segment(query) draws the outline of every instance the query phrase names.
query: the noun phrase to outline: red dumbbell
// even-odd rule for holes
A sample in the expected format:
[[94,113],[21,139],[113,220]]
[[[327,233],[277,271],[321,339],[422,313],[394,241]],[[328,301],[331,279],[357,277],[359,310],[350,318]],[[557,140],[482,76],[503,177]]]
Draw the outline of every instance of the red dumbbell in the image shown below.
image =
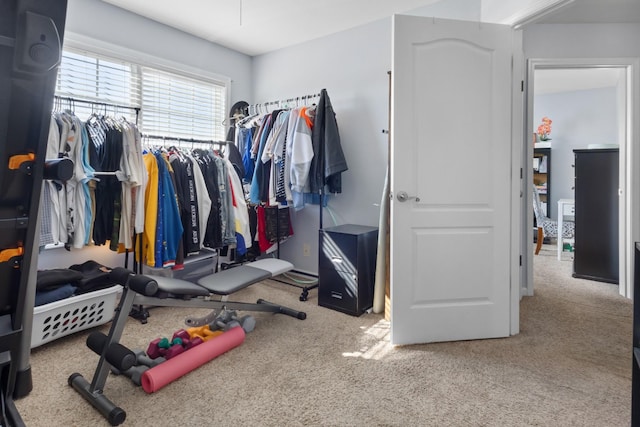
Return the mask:
[[167,339],[157,338],[152,340],[149,345],[146,352],[150,359],[155,359],[159,357],[163,357],[167,350],[166,348],[163,348],[161,342]]

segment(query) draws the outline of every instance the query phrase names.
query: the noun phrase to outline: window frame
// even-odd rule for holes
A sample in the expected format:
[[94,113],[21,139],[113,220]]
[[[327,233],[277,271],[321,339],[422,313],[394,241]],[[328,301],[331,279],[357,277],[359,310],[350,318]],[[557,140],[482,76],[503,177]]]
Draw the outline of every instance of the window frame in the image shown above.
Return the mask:
[[[201,69],[167,59],[151,55],[132,49],[73,33],[66,32],[63,49],[68,48],[76,53],[94,54],[130,63],[135,67],[140,75],[139,83],[141,86],[141,71],[142,67],[152,68],[162,72],[175,74],[182,77],[216,85],[222,86],[225,108],[229,109],[231,98],[231,78],[206,70]],[[228,131],[229,123],[223,119],[223,140]],[[142,104],[142,92],[140,86],[136,89],[140,95],[140,104]],[[143,105],[136,105],[141,109],[144,115]],[[227,112],[223,111],[222,117],[226,118]]]

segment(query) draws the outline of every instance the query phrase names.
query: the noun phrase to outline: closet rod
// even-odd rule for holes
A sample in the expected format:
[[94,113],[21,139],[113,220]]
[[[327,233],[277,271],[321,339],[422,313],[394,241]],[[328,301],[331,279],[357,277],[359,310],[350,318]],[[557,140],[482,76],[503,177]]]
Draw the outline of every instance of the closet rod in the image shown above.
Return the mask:
[[304,101],[318,97],[320,97],[320,93],[315,94],[310,94],[302,96],[279,100],[273,101],[268,101],[263,103],[259,103],[251,105],[249,105],[248,109],[255,109],[261,107],[266,107],[270,105],[279,105],[296,101]]
[[64,102],[64,101],[68,102],[72,104],[78,103],[88,105],[99,107],[111,107],[125,109],[134,110],[137,116],[142,108],[117,104],[86,100],[82,99],[78,99],[70,97],[63,97],[55,94],[54,99],[55,101]]
[[142,134],[142,139],[149,139],[167,141],[172,141],[189,143],[210,144],[227,145],[234,143],[231,141],[222,141],[206,140],[202,140],[190,138],[183,138],[167,136],[163,136]]

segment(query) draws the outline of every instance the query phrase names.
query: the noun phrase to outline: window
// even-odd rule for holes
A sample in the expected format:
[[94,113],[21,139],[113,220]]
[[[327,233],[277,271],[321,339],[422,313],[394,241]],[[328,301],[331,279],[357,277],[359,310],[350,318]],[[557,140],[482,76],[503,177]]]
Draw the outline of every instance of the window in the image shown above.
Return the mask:
[[[56,90],[58,108],[72,108],[81,119],[95,112],[125,117],[129,120],[136,121],[143,134],[161,137],[207,140],[225,140],[226,84],[204,79],[200,80],[183,75],[82,51],[65,48],[59,69]],[[136,108],[140,110],[136,118]]]
[[225,102],[225,88],[208,83],[151,68],[142,67],[142,102],[141,123],[145,133],[152,135],[179,137],[177,138],[211,139],[221,141],[225,139],[225,131],[223,123],[226,109]]

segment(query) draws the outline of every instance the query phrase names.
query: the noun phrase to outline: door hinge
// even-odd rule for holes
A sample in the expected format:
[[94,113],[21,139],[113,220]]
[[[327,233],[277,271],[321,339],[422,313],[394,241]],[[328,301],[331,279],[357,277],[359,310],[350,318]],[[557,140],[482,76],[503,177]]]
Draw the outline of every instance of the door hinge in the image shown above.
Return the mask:
[[522,266],[522,255],[520,255],[519,258],[519,265]]
[[524,92],[524,82],[525,81],[521,80],[521,92]]
[[520,179],[523,179],[523,168],[520,168]]

